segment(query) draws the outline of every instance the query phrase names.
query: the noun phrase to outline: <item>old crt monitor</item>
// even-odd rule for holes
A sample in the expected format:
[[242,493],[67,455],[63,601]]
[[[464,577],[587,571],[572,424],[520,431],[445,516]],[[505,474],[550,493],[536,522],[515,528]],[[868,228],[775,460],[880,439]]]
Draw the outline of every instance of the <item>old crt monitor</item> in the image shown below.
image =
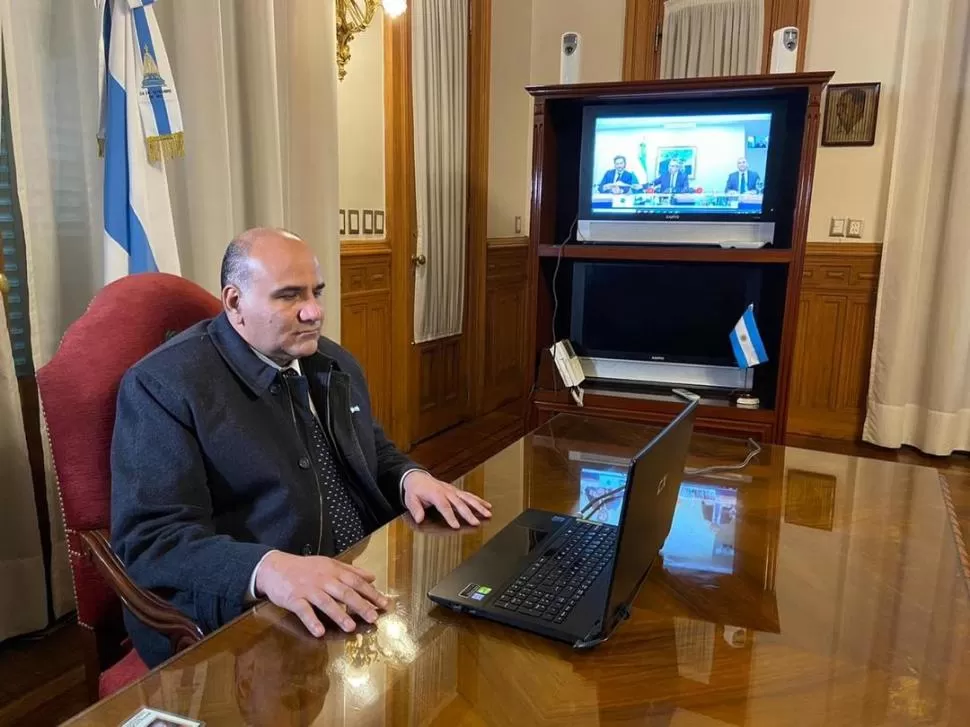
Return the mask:
[[765,101],[720,101],[616,107],[588,107],[584,112],[578,239],[588,242],[600,242],[721,245],[727,247],[759,247],[772,243],[777,196],[773,187],[782,176],[773,141],[776,133],[783,133],[784,106]]

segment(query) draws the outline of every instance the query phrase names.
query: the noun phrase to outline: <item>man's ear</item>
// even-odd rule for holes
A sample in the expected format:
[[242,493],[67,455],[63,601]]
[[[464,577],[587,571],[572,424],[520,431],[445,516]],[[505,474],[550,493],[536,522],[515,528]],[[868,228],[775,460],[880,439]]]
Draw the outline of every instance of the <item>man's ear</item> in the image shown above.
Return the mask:
[[221,297],[224,309],[231,321],[238,324],[243,322],[241,308],[240,310],[241,295],[239,289],[234,285],[228,285],[222,289]]

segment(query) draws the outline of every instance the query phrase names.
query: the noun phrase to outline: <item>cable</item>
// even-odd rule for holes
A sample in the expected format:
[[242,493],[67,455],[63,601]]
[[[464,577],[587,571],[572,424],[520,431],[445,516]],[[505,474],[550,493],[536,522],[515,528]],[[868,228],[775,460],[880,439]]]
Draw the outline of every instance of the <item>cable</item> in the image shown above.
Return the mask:
[[570,226],[566,237],[559,246],[557,258],[552,280],[552,291],[554,304],[551,327],[552,331],[552,344],[557,342],[556,320],[558,314],[559,302],[557,286],[557,280],[565,246],[571,241],[579,218],[578,213]]
[[[579,513],[580,517],[587,517],[594,512],[609,499],[622,493],[625,489],[627,485],[622,485],[606,492],[590,501]],[[596,508],[591,512],[587,513],[588,510],[596,505]]]
[[749,451],[745,458],[741,463],[732,465],[716,465],[703,468],[684,468],[684,474],[694,476],[719,472],[740,471],[746,468],[755,457],[762,451],[762,447],[754,440],[750,438],[747,441]]

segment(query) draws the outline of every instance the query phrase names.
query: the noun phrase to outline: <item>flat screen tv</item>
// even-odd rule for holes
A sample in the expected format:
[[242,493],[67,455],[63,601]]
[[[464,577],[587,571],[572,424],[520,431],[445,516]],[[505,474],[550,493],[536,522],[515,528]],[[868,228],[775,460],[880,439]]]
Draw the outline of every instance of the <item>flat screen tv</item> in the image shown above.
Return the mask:
[[743,264],[734,266],[730,277],[726,279],[723,265],[710,263],[594,262],[576,262],[574,266],[569,336],[579,356],[592,358],[737,367],[729,335],[749,304],[755,304],[756,314],[761,302],[763,272],[759,266]]
[[628,220],[761,221],[773,219],[777,197],[776,188],[784,179],[774,139],[784,133],[785,105],[766,101],[735,100],[614,107],[593,106],[585,108],[581,167],[580,218],[594,220]]

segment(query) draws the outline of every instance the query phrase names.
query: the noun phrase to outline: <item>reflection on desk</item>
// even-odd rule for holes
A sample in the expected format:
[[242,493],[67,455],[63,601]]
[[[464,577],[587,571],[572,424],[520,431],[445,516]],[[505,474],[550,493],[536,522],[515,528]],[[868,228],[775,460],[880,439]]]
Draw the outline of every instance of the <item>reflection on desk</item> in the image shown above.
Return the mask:
[[[486,621],[444,612],[427,601],[426,591],[527,506],[576,513],[587,496],[582,483],[622,481],[622,466],[656,430],[649,427],[560,416],[464,477],[459,484],[493,502],[494,518],[478,530],[444,534],[399,518],[344,555],[377,575],[377,586],[394,595],[394,608],[373,626],[347,636],[333,630],[320,642],[309,637],[295,618],[265,603],[124,691],[75,719],[73,725],[115,725],[145,705],[204,720],[207,725],[629,725],[799,725],[970,724],[970,705],[964,693],[970,678],[968,592],[935,470],[768,446],[739,479],[695,477],[682,486],[678,521],[631,614],[610,641],[588,653]],[[691,468],[738,462],[746,455],[746,443],[697,435],[692,444]],[[611,474],[591,478],[591,467]]]

